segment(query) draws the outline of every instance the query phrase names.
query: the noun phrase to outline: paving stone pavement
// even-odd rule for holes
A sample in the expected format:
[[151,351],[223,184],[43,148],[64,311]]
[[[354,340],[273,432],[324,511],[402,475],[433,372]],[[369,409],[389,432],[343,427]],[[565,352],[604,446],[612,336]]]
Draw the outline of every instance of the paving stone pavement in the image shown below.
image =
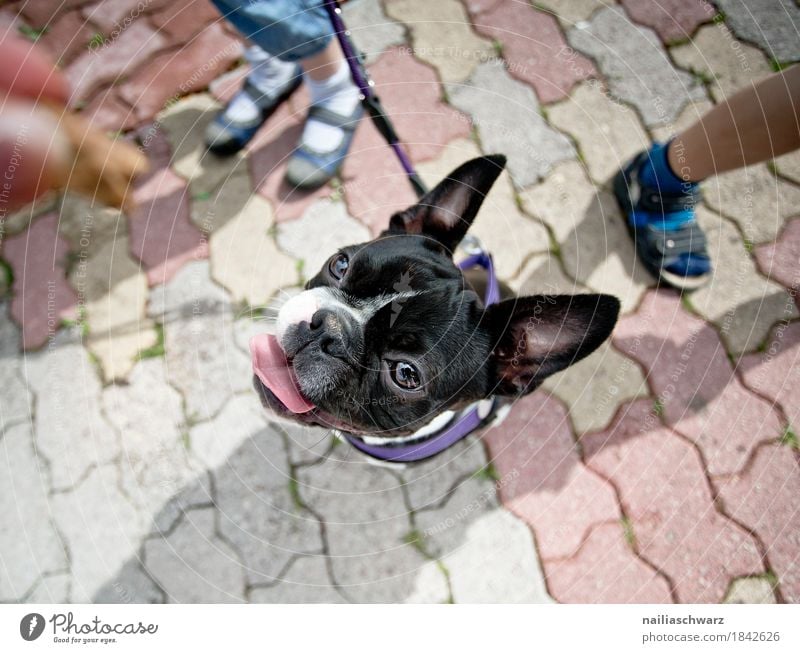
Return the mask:
[[[797,153],[706,181],[699,219],[708,234],[717,273],[709,286],[685,297],[658,287],[639,264],[607,182],[620,165],[654,139],[667,139],[740,87],[799,57],[796,3],[682,0],[512,2],[508,0],[353,0],[343,10],[383,102],[423,179],[431,186],[467,158],[501,151],[510,163],[486,199],[473,231],[490,248],[502,279],[521,294],[608,292],[621,298],[624,314],[609,343],[513,406],[505,421],[419,465],[390,469],[371,465],[327,430],[270,422],[252,389],[248,339],[272,326],[278,306],[341,245],[366,240],[415,199],[400,167],[367,119],[360,125],[341,177],[311,194],[294,191],[283,181],[286,159],[298,140],[309,100],[303,88],[275,112],[245,151],[222,159],[205,152],[202,131],[247,73],[239,58],[243,45],[206,0],[149,3],[80,1],[52,11],[42,2],[13,3],[0,10],[0,24],[43,31],[37,42],[58,60],[73,87],[72,105],[100,126],[139,143],[153,165],[132,190],[140,206],[128,216],[77,196],[54,194],[3,218],[0,240],[0,505],[7,520],[0,532],[0,601],[59,602],[800,602],[800,457],[800,333],[797,262],[800,255],[800,157]],[[113,30],[134,9],[138,13],[119,34]]]

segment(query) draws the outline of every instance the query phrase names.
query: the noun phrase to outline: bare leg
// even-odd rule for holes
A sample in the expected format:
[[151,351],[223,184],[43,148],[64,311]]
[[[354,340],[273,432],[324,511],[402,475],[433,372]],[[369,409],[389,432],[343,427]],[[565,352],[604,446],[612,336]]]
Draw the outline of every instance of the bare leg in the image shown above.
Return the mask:
[[344,56],[337,41],[334,37],[322,52],[302,60],[301,64],[305,73],[314,81],[322,81],[327,79],[332,75],[339,70],[341,63],[344,62]]
[[687,181],[699,181],[713,175],[770,159],[800,148],[800,65],[795,65],[738,92],[725,102],[716,106],[696,123],[674,138],[667,153],[669,165],[677,176]]

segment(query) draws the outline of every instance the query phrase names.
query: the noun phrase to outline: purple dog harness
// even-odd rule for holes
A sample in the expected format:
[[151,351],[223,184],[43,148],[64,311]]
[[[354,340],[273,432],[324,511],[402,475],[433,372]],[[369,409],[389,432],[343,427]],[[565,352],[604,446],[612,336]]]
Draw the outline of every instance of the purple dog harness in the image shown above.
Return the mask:
[[[466,437],[479,428],[487,424],[495,414],[499,403],[495,397],[477,403],[453,419],[439,431],[419,438],[396,443],[388,442],[384,444],[369,444],[354,435],[343,433],[344,437],[350,444],[363,453],[381,461],[403,463],[420,461],[436,455]],[[481,249],[458,264],[459,269],[464,270],[477,266],[484,268],[487,272],[488,282],[484,302],[487,307],[500,301],[500,291],[491,256]]]

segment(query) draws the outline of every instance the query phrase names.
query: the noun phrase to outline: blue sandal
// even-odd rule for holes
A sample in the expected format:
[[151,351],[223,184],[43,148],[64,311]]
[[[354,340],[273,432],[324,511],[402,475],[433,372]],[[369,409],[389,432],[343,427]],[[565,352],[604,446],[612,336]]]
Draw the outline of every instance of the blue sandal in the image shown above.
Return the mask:
[[[614,177],[613,189],[619,204],[623,211],[627,227],[635,243],[636,251],[641,261],[654,276],[669,285],[682,290],[694,290],[706,284],[712,276],[712,266],[706,247],[706,237],[695,219],[670,219],[670,214],[685,214],[693,211],[699,197],[699,191],[695,189],[680,193],[666,193],[656,188],[644,185],[639,178],[639,171],[650,154],[645,151],[638,155]],[[654,220],[654,216],[661,217],[661,221]]]
[[307,190],[315,189],[323,185],[336,175],[343,163],[351,145],[355,130],[363,114],[363,107],[359,102],[351,115],[343,116],[324,107],[315,105],[310,107],[307,119],[314,119],[326,124],[341,128],[344,134],[341,144],[331,152],[319,152],[308,146],[301,143],[288,161],[286,172],[286,179],[289,184],[296,188]]

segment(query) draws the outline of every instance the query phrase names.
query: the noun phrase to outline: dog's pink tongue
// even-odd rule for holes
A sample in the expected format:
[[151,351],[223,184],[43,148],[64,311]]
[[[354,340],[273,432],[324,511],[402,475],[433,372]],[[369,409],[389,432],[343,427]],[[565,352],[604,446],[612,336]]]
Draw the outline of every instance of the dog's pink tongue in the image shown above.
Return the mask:
[[294,413],[305,413],[315,408],[300,392],[297,380],[276,338],[269,334],[260,334],[252,338],[249,342],[253,364],[253,371],[258,377],[275,395],[288,410]]

